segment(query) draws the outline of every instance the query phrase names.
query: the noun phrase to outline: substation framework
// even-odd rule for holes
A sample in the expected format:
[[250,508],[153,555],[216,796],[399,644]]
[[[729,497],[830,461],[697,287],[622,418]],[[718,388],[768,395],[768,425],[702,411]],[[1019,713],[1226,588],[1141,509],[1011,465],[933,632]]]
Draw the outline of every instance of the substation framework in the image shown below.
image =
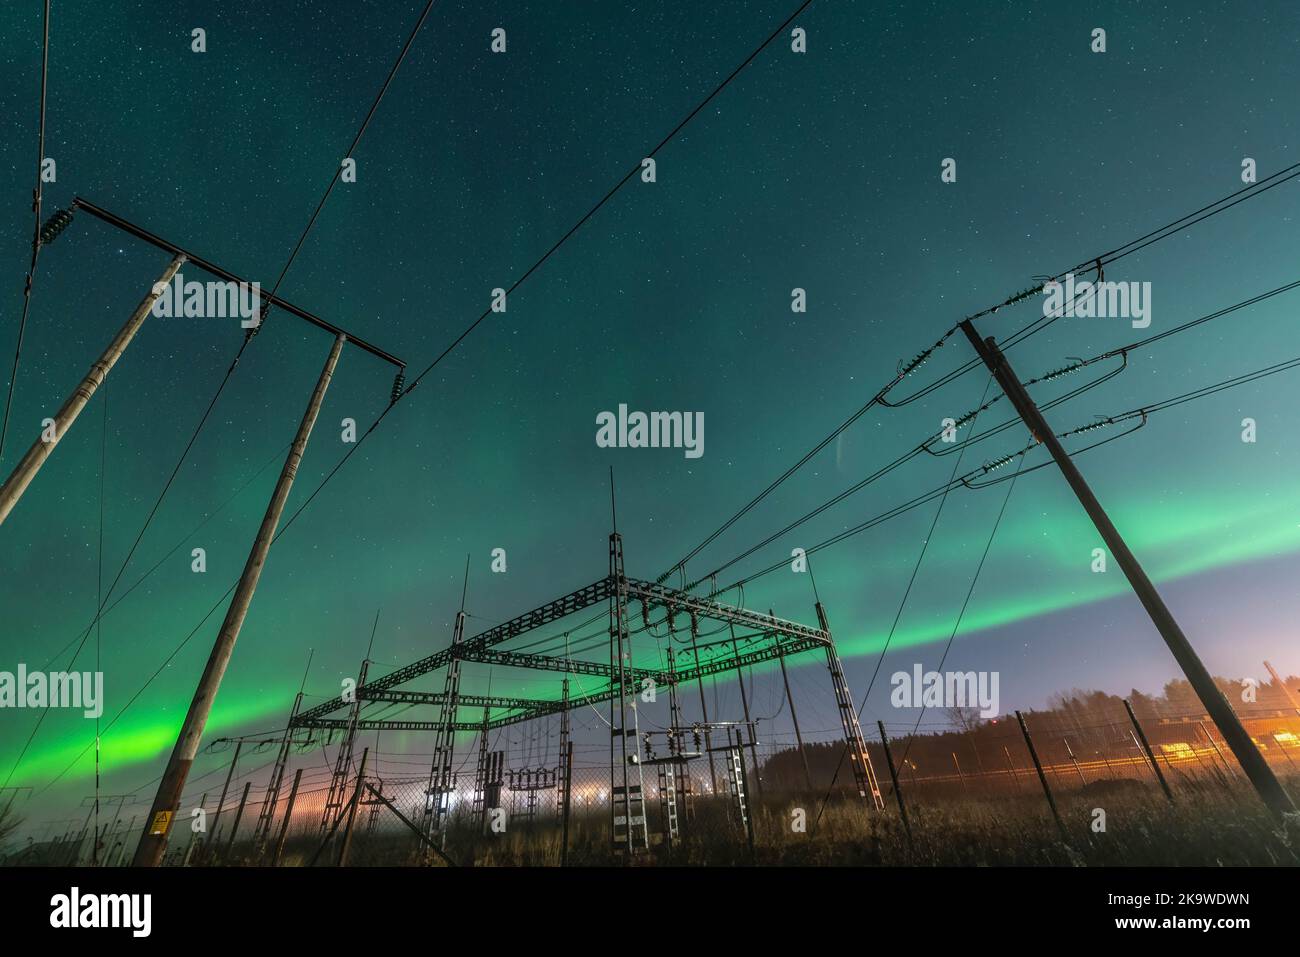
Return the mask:
[[[450,818],[456,732],[480,732],[473,807],[481,828],[490,809],[498,805],[503,787],[527,793],[530,820],[539,790],[556,789],[558,811],[567,833],[572,783],[572,747],[568,716],[573,709],[609,704],[610,837],[614,852],[631,856],[650,847],[644,792],[645,767],[657,773],[665,841],[674,842],[691,803],[687,762],[707,758],[716,783],[715,753],[721,753],[728,795],[753,840],[744,749],[757,759],[755,725],[746,712],[745,721],[709,722],[703,678],[815,650],[825,655],[857,795],[881,810],[885,806],[823,606],[816,602],[817,628],[625,575],[621,535],[615,531],[609,538],[609,575],[474,636],[465,637],[466,612],[458,611],[448,647],[371,681],[364,661],[355,692],[300,711],[301,695],[294,703],[264,807],[275,808],[295,731],[342,732],[321,829],[346,814],[354,740],[359,730],[430,731],[436,736],[421,832],[432,847]],[[498,646],[604,601],[609,608],[609,661],[605,662],[506,650]],[[486,732],[557,714],[561,716],[559,761],[557,769],[503,769],[503,752],[489,752]],[[462,661],[564,674],[559,700],[468,694],[459,691]],[[635,611],[648,631],[652,616],[661,612],[671,639],[682,625],[689,629],[689,645],[668,648],[664,668],[633,666],[630,615]],[[650,688],[669,697],[670,728],[643,734],[638,725],[637,698]],[[360,713],[367,702],[438,707],[435,720],[366,719]],[[698,686],[703,722],[683,724],[679,697],[692,682]],[[445,668],[444,690],[439,693],[403,689],[403,684]],[[605,679],[601,688],[576,696],[569,695],[569,675]],[[718,623],[731,633],[726,639],[704,643],[698,641],[702,620]],[[650,734],[666,737],[667,756],[656,755]],[[462,720],[461,709],[483,709],[477,720]],[[261,829],[269,836],[270,815]],[[727,740],[714,746],[714,734]]]

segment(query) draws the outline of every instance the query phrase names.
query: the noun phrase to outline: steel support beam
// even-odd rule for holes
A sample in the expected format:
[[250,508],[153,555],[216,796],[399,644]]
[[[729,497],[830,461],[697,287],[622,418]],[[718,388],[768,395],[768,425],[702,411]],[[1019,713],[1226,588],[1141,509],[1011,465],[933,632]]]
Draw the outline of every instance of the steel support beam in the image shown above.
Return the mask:
[[[251,287],[252,283],[211,262],[200,257],[108,211],[81,197],[75,197],[72,204],[74,208],[82,210],[100,220],[157,248],[183,257],[196,267],[225,281]],[[404,362],[386,351],[275,295],[266,291],[259,293],[263,303],[269,303],[335,336],[345,335],[350,344],[402,370],[406,367]]]
[[[360,719],[355,722],[356,731],[363,731],[375,730],[380,731],[435,731],[442,725],[437,721],[408,721],[392,719]],[[299,718],[295,727],[329,730],[345,730],[352,724],[345,718]],[[481,729],[482,722],[456,722],[451,727],[457,731],[476,731]]]
[[[567,616],[606,599],[609,593],[609,580],[603,579],[464,641],[457,656],[462,660],[475,660],[474,655],[490,647]],[[452,656],[452,649],[446,648],[377,679],[358,689],[357,694],[362,696],[395,687],[448,665]],[[340,696],[302,713],[300,720],[322,717],[341,709],[346,704]]]
[[824,645],[830,638],[823,630],[721,603],[662,585],[633,579],[626,579],[626,586],[629,599],[643,600],[650,605],[658,605],[676,610],[694,611],[699,617],[755,628],[760,631],[820,640]]

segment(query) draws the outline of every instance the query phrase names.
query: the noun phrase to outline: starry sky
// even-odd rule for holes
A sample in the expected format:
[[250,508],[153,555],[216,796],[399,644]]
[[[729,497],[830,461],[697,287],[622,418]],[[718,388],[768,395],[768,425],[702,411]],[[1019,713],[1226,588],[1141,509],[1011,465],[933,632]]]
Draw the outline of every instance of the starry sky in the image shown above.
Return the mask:
[[[780,37],[658,154],[657,183],[631,181],[399,405],[274,548],[208,727],[208,738],[282,726],[309,656],[308,705],[336,694],[363,655],[377,611],[373,675],[447,645],[468,555],[471,634],[605,575],[612,465],[629,575],[653,580],[869,398],[907,360],[964,316],[1238,189],[1245,156],[1266,176],[1296,162],[1300,12],[1293,3],[863,3],[817,0],[795,21],[808,32],[805,55]],[[629,3],[440,0],[356,152],[358,181],[337,187],[279,293],[403,358],[414,373],[425,366],[752,51],[796,6],[789,0]],[[46,152],[58,166],[44,193],[47,216],[79,194],[267,287],[275,280],[423,5],[417,1],[233,3],[58,0],[52,25]],[[1290,373],[1160,413],[1141,431],[1081,456],[1080,466],[1214,673],[1263,676],[1262,659],[1295,674],[1300,495]],[[151,794],[217,630],[223,606],[169,659],[238,575],[330,338],[275,311],[240,363],[112,597],[154,569],[92,632],[76,664],[105,672],[106,719],[132,703],[101,741],[106,789]],[[0,531],[0,669],[40,668],[83,633],[97,606],[103,445],[103,589],[112,581],[243,337],[231,320],[158,318],[147,325]],[[1017,481],[946,666],[1001,672],[1002,709],[1034,707],[1070,687],[1157,691],[1178,670],[1117,569],[1090,570],[1098,537],[1056,470],[1043,468]],[[1119,319],[1063,319],[1010,354],[1025,379],[1299,279],[1293,250],[1300,186],[1292,182],[1115,264],[1107,279],[1152,283],[1152,328],[1142,331]],[[168,256],[83,215],[41,257],[2,471],[7,472],[166,264]],[[1049,413],[1059,431],[1298,355],[1297,291],[1134,353],[1127,372]],[[687,575],[701,577],[979,404],[988,377],[977,371],[902,409],[874,409],[691,562]],[[10,368],[31,232],[42,4],[24,0],[0,8],[0,295],[0,354]],[[931,504],[813,556],[813,569],[856,696],[864,693],[935,511]],[[1001,504],[1006,487],[950,495],[881,671],[937,665]],[[76,712],[53,712],[14,771],[35,714],[0,711],[0,775],[37,790],[43,807],[72,807],[92,788],[94,726]],[[288,507],[296,508],[345,452],[340,420],[368,424],[388,403],[392,369],[368,354],[345,349]],[[952,460],[920,457],[722,574],[729,582],[945,482]],[[704,412],[705,451],[597,448],[595,416],[618,408]],[[747,605],[815,624],[810,577],[782,570],[747,586]],[[790,661],[810,738],[836,735],[823,660]],[[557,695],[558,677],[465,666],[464,690]],[[1036,299],[984,320],[984,334],[1008,335],[1042,313]],[[970,358],[960,335],[911,380],[921,386]],[[1026,444],[1018,428],[970,449],[969,469]],[[887,681],[877,681],[863,718],[890,717]],[[758,709],[768,714],[780,678],[756,671]],[[1082,383],[1073,377],[1035,389],[1043,401]],[[735,710],[734,680],[720,680],[721,709]],[[491,549],[506,549],[508,572],[490,572]],[[507,29],[507,53],[488,51],[496,26]],[[1107,30],[1107,52],[1089,51],[1092,28]],[[207,53],[190,51],[192,28],[207,30]],[[807,313],[790,311],[792,288],[807,290]],[[207,573],[191,572],[192,547],[206,549]],[[1241,442],[1242,418],[1257,420],[1258,441]],[[956,183],[939,179],[945,157],[957,160]],[[195,774],[226,759],[202,755]]]

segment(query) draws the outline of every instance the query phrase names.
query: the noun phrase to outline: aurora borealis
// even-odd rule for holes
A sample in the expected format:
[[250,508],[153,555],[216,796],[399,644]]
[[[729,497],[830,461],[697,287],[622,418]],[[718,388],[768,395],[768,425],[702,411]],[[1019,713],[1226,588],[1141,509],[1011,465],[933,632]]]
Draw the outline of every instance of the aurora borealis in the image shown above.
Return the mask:
[[[379,608],[372,675],[423,656],[448,643],[468,553],[471,634],[605,575],[612,464],[629,575],[652,580],[764,487],[960,318],[1240,188],[1242,158],[1255,158],[1262,178],[1296,162],[1300,11],[1285,1],[1193,12],[1185,4],[885,5],[816,0],[798,20],[809,36],[806,55],[779,38],[658,156],[656,183],[631,182],[396,409],[275,546],[208,727],[208,737],[282,727],[309,653],[308,705],[332,696],[357,668]],[[554,242],[791,12],[790,0],[703,4],[481,3],[439,2],[357,152],[358,182],[338,187],[279,293],[400,356],[417,373]],[[79,194],[266,286],[272,284],[422,5],[417,2],[226,4],[65,0],[54,7],[47,152],[59,165],[44,195],[47,216]],[[1300,373],[1288,372],[1154,415],[1143,430],[1081,456],[1079,464],[1211,669],[1224,676],[1298,672],[1300,485],[1293,409]],[[225,606],[165,663],[237,576],[329,340],[323,333],[275,310],[240,364],[113,596],[162,562],[103,622],[99,644],[109,718],[163,668],[101,742],[106,789],[127,792],[158,776]],[[97,607],[101,443],[105,441],[103,587],[107,589],[241,341],[237,320],[152,319],[0,531],[0,669],[39,668],[82,633]],[[1114,563],[1104,575],[1089,568],[1099,538],[1053,468],[1019,478],[947,665],[1001,671],[1002,708],[1034,707],[1066,687],[1156,691],[1178,671]],[[1008,354],[1024,379],[1125,344],[1300,278],[1293,251],[1300,187],[1293,181],[1121,261],[1106,278],[1152,283],[1150,329],[1119,319],[1065,319]],[[165,255],[82,215],[41,257],[3,467],[5,474],[166,264]],[[1048,413],[1061,431],[1300,355],[1295,291],[1133,353],[1125,373]],[[874,409],[689,565],[697,579],[978,405],[988,377],[976,372],[902,409]],[[933,515],[931,504],[813,556],[812,566],[856,696],[864,692]],[[9,3],[0,12],[0,250],[10,278],[0,305],[0,355],[11,362],[28,247],[40,44],[39,3]],[[1006,490],[952,492],[882,670],[937,664]],[[73,808],[92,787],[92,723],[53,711],[15,772],[33,715],[0,710],[0,777],[37,790],[40,815]],[[390,369],[346,349],[288,506],[294,511],[345,452],[340,421],[371,422],[389,400]],[[952,459],[922,456],[719,576],[729,583],[946,481]],[[596,415],[620,406],[704,413],[706,453],[599,447]],[[746,587],[747,605],[812,623],[809,577],[782,571]],[[813,738],[837,734],[821,661],[792,662]],[[557,695],[558,678],[465,665],[464,691]],[[899,389],[904,396],[971,357],[959,336]],[[1037,299],[982,321],[984,334],[1004,336],[1040,315]],[[969,450],[962,471],[1024,446],[1019,427]],[[889,683],[878,680],[863,716],[886,713]],[[1035,390],[1043,401],[1083,384],[1078,375]],[[1107,29],[1108,52],[1090,53],[1089,31]],[[489,53],[489,33],[506,28],[508,52]],[[207,29],[207,53],[190,52],[191,28]],[[956,183],[939,181],[943,158],[957,159]],[[506,549],[508,572],[490,571],[492,548]],[[807,290],[807,313],[790,312],[793,288]],[[191,572],[191,548],[206,549],[207,572]],[[1257,422],[1257,442],[1242,442],[1243,418]],[[764,710],[775,686],[756,673]],[[94,663],[93,632],[77,666]],[[735,682],[718,681],[725,708]]]

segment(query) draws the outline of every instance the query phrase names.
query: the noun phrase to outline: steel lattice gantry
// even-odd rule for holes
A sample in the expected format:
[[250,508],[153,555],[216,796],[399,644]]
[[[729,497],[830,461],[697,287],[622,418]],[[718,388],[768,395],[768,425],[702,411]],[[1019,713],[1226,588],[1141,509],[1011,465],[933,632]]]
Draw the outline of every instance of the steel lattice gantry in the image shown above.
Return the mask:
[[[359,730],[432,731],[443,744],[437,760],[445,770],[454,733],[495,729],[602,703],[611,705],[615,740],[622,731],[624,744],[615,746],[611,759],[612,787],[626,787],[625,798],[639,792],[639,783],[622,781],[629,764],[623,750],[636,747],[624,723],[635,729],[635,708],[626,701],[649,683],[670,689],[711,676],[818,649],[825,653],[858,794],[881,808],[883,801],[823,607],[818,603],[816,628],[660,584],[627,577],[623,572],[621,539],[616,533],[610,537],[610,575],[476,635],[465,638],[459,617],[457,634],[448,647],[379,678],[358,682],[353,701],[338,697],[291,716],[289,728],[342,731],[345,739]],[[453,679],[442,693],[407,690],[398,687],[443,668],[455,675],[461,661],[606,679],[601,687],[586,693],[555,699],[463,694]],[[499,646],[602,602],[610,603],[610,662],[514,651]],[[690,617],[691,646],[677,648],[669,670],[633,666],[631,648],[636,635],[650,627],[652,615],[673,629],[675,616]],[[437,706],[438,720],[366,719],[358,706],[373,703]],[[695,643],[699,620],[729,625],[734,637],[711,643]],[[631,850],[631,829],[616,824],[614,832],[624,850]],[[483,709],[478,720],[460,720],[459,708]],[[435,789],[448,785],[435,773]],[[633,617],[641,619],[642,628],[630,627]],[[625,805],[626,818],[638,817]]]

